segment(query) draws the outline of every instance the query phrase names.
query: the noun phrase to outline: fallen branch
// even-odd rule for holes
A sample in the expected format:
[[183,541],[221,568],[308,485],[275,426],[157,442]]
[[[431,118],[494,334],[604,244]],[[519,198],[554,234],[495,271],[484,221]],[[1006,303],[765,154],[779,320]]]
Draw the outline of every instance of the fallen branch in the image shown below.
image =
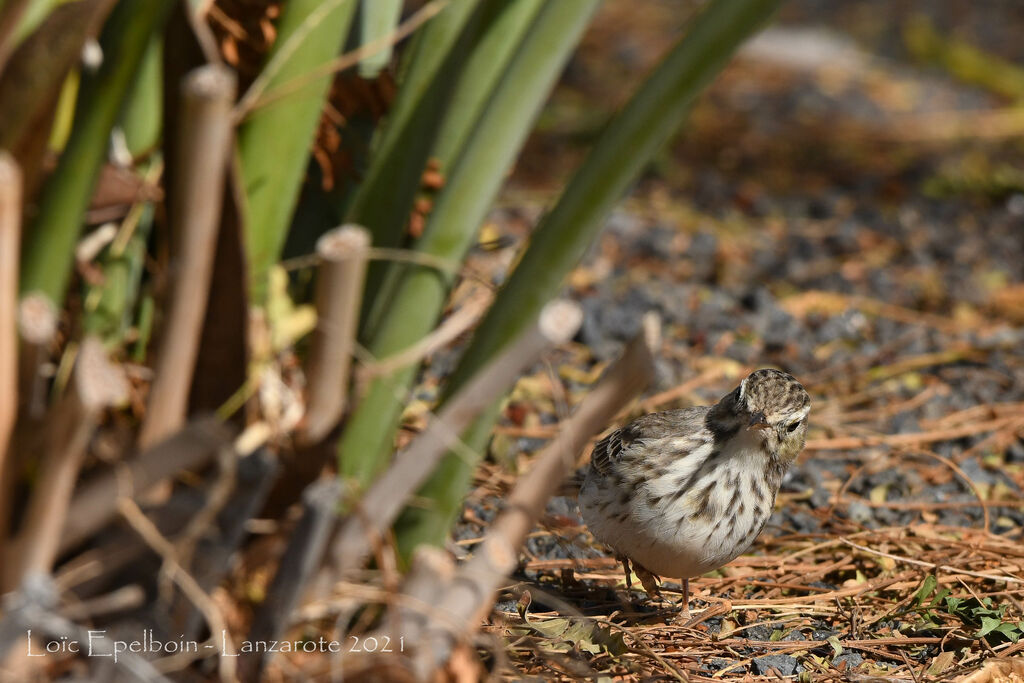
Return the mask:
[[370,238],[369,233],[361,226],[347,225],[327,233],[318,240],[316,250],[321,259],[317,278],[315,300],[317,315],[317,326],[313,334],[306,369],[307,388],[306,413],[297,438],[300,445],[315,444],[325,437],[340,420],[346,405],[353,347],[362,297]]
[[559,435],[534,458],[532,467],[519,481],[508,498],[505,508],[491,526],[484,541],[448,584],[435,587],[434,616],[425,633],[406,633],[405,643],[417,643],[413,661],[414,674],[425,680],[448,659],[455,645],[476,629],[491,607],[494,594],[518,563],[518,549],[541,514],[547,501],[558,489],[561,482],[574,468],[576,456],[592,435],[604,429],[626,402],[646,387],[655,378],[654,354],[660,345],[659,322],[655,316],[647,315],[642,333],[630,343],[623,355],[609,370],[573,416],[563,424]]
[[848,309],[857,309],[867,314],[890,319],[902,323],[923,325],[950,334],[958,334],[963,331],[961,323],[949,317],[929,313],[907,308],[868,297],[816,290],[812,290],[783,299],[780,303],[781,308],[792,315],[802,318],[813,312],[822,312],[828,314],[838,314]]
[[544,308],[537,324],[480,372],[446,404],[442,411],[410,445],[397,455],[391,467],[370,487],[341,527],[331,547],[329,570],[339,579],[362,566],[377,539],[391,526],[408,499],[426,480],[445,454],[477,415],[511,385],[523,369],[536,361],[542,351],[554,344],[561,344],[572,338],[582,321],[582,310],[575,304],[564,301],[555,301]]
[[181,130],[178,136],[178,169],[170,197],[172,229],[178,248],[174,263],[173,289],[163,330],[145,417],[139,436],[140,448],[147,448],[179,429],[184,422],[208,298],[221,215],[224,186],[233,131],[231,112],[235,94],[235,75],[224,66],[208,65],[194,70],[185,78],[182,88]]

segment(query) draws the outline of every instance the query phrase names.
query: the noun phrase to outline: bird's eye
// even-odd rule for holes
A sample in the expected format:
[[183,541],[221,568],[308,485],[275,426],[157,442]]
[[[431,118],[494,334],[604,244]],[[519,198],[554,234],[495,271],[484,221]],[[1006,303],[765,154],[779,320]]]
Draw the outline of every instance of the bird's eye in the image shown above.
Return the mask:
[[801,425],[802,421],[799,421],[792,423],[787,426],[787,432],[791,433],[793,432]]

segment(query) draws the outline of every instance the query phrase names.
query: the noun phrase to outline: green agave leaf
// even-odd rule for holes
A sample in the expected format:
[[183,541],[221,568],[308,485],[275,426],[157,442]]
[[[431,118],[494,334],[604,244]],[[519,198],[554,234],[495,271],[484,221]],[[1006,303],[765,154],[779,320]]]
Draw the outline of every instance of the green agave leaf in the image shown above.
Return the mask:
[[[402,0],[364,0],[361,9],[361,41],[363,45],[384,39],[396,29],[401,15],[402,5]],[[359,73],[363,78],[374,78],[389,63],[392,53],[392,47],[389,45],[360,60]]]
[[[243,205],[250,278],[250,295],[255,305],[262,306],[267,295],[269,268],[278,260],[288,232],[307,167],[312,142],[332,76],[328,73],[311,79],[311,74],[332,60],[342,50],[356,6],[355,0],[291,0],[284,5],[278,28],[278,35],[258,83],[268,100],[262,103],[257,99],[252,110],[239,128],[237,149],[244,196]],[[274,92],[287,94],[275,99]]]

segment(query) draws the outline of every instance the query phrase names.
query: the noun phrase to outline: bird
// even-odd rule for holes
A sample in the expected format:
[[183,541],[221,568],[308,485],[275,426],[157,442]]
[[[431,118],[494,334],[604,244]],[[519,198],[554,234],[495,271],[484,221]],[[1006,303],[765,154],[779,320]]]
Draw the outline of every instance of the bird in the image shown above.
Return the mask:
[[783,476],[803,449],[811,401],[807,392],[795,376],[768,368],[754,371],[716,404],[647,414],[610,433],[595,445],[578,496],[581,516],[594,537],[614,550],[626,573],[627,589],[631,588],[630,563],[648,595],[659,599],[658,582],[662,576],[681,579],[683,592],[679,619],[689,620],[689,579],[724,566],[749,548],[770,517]]

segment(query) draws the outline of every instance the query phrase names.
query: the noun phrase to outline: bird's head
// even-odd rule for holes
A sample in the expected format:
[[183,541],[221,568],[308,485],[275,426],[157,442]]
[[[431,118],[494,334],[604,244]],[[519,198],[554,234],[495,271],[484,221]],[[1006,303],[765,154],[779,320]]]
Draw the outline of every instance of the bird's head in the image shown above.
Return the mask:
[[721,400],[715,411],[722,421],[754,434],[763,441],[766,448],[786,462],[794,460],[804,446],[808,415],[810,410],[810,397],[804,388],[792,375],[773,369],[760,369],[747,376],[735,390]]

